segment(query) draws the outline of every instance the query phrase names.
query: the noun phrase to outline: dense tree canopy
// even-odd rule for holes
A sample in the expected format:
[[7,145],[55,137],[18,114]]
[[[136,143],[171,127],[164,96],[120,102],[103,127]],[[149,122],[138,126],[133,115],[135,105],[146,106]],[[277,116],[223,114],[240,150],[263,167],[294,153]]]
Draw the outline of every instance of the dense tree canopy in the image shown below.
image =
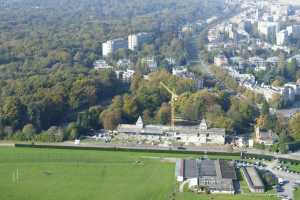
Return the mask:
[[298,140],[300,139],[300,113],[296,114],[290,121],[289,124],[289,128],[292,134],[292,137]]
[[143,115],[149,121],[166,123],[169,118],[166,114],[170,95],[158,85],[160,81],[164,81],[169,87],[174,88],[179,95],[185,92],[195,92],[195,85],[192,80],[176,78],[163,70],[151,76],[149,80],[145,80],[137,74],[130,85],[117,79],[114,71],[96,71],[92,69],[94,61],[101,58],[101,42],[118,37],[126,37],[131,33],[145,31],[154,33],[154,42],[141,48],[139,52],[121,51],[108,60],[114,64],[118,59],[128,57],[134,62],[136,71],[144,72],[143,67],[140,61],[143,56],[156,56],[160,68],[168,68],[167,64],[162,61],[169,57],[176,57],[176,64],[184,63],[187,56],[184,41],[179,39],[177,31],[183,24],[200,18],[204,19],[223,9],[222,0],[189,0],[185,1],[177,0],[83,0],[72,1],[68,0],[0,0],[0,94],[0,138],[11,137],[24,140],[37,139],[43,141],[60,141],[64,139],[76,139],[89,130],[102,128],[113,129],[120,122],[134,122],[139,115]]

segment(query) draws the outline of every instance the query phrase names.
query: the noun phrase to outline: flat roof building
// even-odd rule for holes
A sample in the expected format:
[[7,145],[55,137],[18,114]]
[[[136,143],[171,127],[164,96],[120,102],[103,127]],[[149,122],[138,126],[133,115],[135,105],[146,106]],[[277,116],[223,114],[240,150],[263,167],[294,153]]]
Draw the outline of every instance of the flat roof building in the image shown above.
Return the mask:
[[128,36],[128,48],[133,51],[138,50],[136,49],[142,48],[144,44],[149,43],[152,39],[152,34],[150,33],[146,33],[142,32],[144,33],[133,34]]
[[266,39],[273,42],[275,41],[276,43],[276,34],[279,32],[280,28],[280,24],[277,22],[261,21],[259,21],[258,24],[258,32],[263,35],[266,36]]
[[128,48],[128,44],[126,40],[122,38],[118,38],[118,39],[109,40],[103,43],[102,44],[102,53],[103,57],[106,57],[110,55],[110,54],[114,54],[118,49],[126,49]]
[[235,166],[233,162],[221,160],[207,160],[193,159],[191,160],[181,160],[176,163],[176,174],[178,182],[187,181],[190,189],[194,191],[198,192],[202,190],[202,188],[206,188],[212,193],[225,193],[234,194],[235,190],[234,186],[233,181],[238,180],[235,171]]
[[175,129],[169,126],[165,125],[144,125],[140,116],[136,124],[119,124],[116,131],[120,137],[124,138],[128,138],[132,136],[137,137],[143,139],[151,139],[155,138],[158,140],[164,138],[178,142],[188,145],[214,144],[223,145],[225,144],[225,138],[226,134],[224,128],[208,128],[205,119],[202,120],[199,126],[175,126]]
[[257,171],[255,167],[244,167],[246,168],[242,168],[242,172],[246,181],[250,191],[253,192],[257,193],[261,193],[265,192],[265,186]]

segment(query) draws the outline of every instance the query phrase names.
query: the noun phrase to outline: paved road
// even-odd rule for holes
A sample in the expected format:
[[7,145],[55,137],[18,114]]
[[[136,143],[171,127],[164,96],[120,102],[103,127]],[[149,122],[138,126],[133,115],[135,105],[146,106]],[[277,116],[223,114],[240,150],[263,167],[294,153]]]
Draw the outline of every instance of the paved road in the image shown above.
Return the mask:
[[270,171],[274,174],[279,178],[281,178],[288,181],[288,183],[284,184],[283,189],[285,190],[282,192],[278,193],[278,194],[287,196],[289,198],[294,199],[294,189],[293,191],[296,181],[300,181],[300,175],[292,173],[287,173],[287,172],[276,169],[275,166],[279,166],[280,165],[277,160],[274,161],[268,164],[267,165],[266,169]]
[[296,113],[300,112],[300,102],[298,102],[294,104],[293,107],[292,107],[288,109],[281,109],[276,111],[277,114],[281,114],[283,116],[287,118],[292,118]]

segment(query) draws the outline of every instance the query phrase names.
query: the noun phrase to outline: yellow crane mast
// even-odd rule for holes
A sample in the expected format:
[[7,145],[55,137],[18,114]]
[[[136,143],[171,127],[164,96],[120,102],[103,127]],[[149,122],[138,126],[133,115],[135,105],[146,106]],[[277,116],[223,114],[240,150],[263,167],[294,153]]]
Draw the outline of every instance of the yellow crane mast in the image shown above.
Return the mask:
[[171,95],[171,126],[174,132],[175,130],[175,103],[178,98],[178,96],[175,91],[173,88],[173,90],[171,89],[162,82],[160,82],[160,85],[164,87]]

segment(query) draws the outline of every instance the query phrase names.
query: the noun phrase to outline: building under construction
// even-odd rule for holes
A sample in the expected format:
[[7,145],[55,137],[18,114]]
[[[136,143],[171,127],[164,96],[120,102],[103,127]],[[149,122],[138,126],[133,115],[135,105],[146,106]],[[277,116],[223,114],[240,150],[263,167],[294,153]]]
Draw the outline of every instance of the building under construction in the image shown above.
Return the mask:
[[140,116],[135,124],[121,124],[117,127],[116,132],[118,135],[128,139],[128,138],[135,137],[136,139],[156,141],[169,140],[177,141],[187,145],[215,144],[221,145],[225,144],[225,128],[208,128],[206,121],[203,119],[200,124],[201,125],[195,126],[181,126],[173,125],[175,126],[159,125],[145,125],[141,117]]

